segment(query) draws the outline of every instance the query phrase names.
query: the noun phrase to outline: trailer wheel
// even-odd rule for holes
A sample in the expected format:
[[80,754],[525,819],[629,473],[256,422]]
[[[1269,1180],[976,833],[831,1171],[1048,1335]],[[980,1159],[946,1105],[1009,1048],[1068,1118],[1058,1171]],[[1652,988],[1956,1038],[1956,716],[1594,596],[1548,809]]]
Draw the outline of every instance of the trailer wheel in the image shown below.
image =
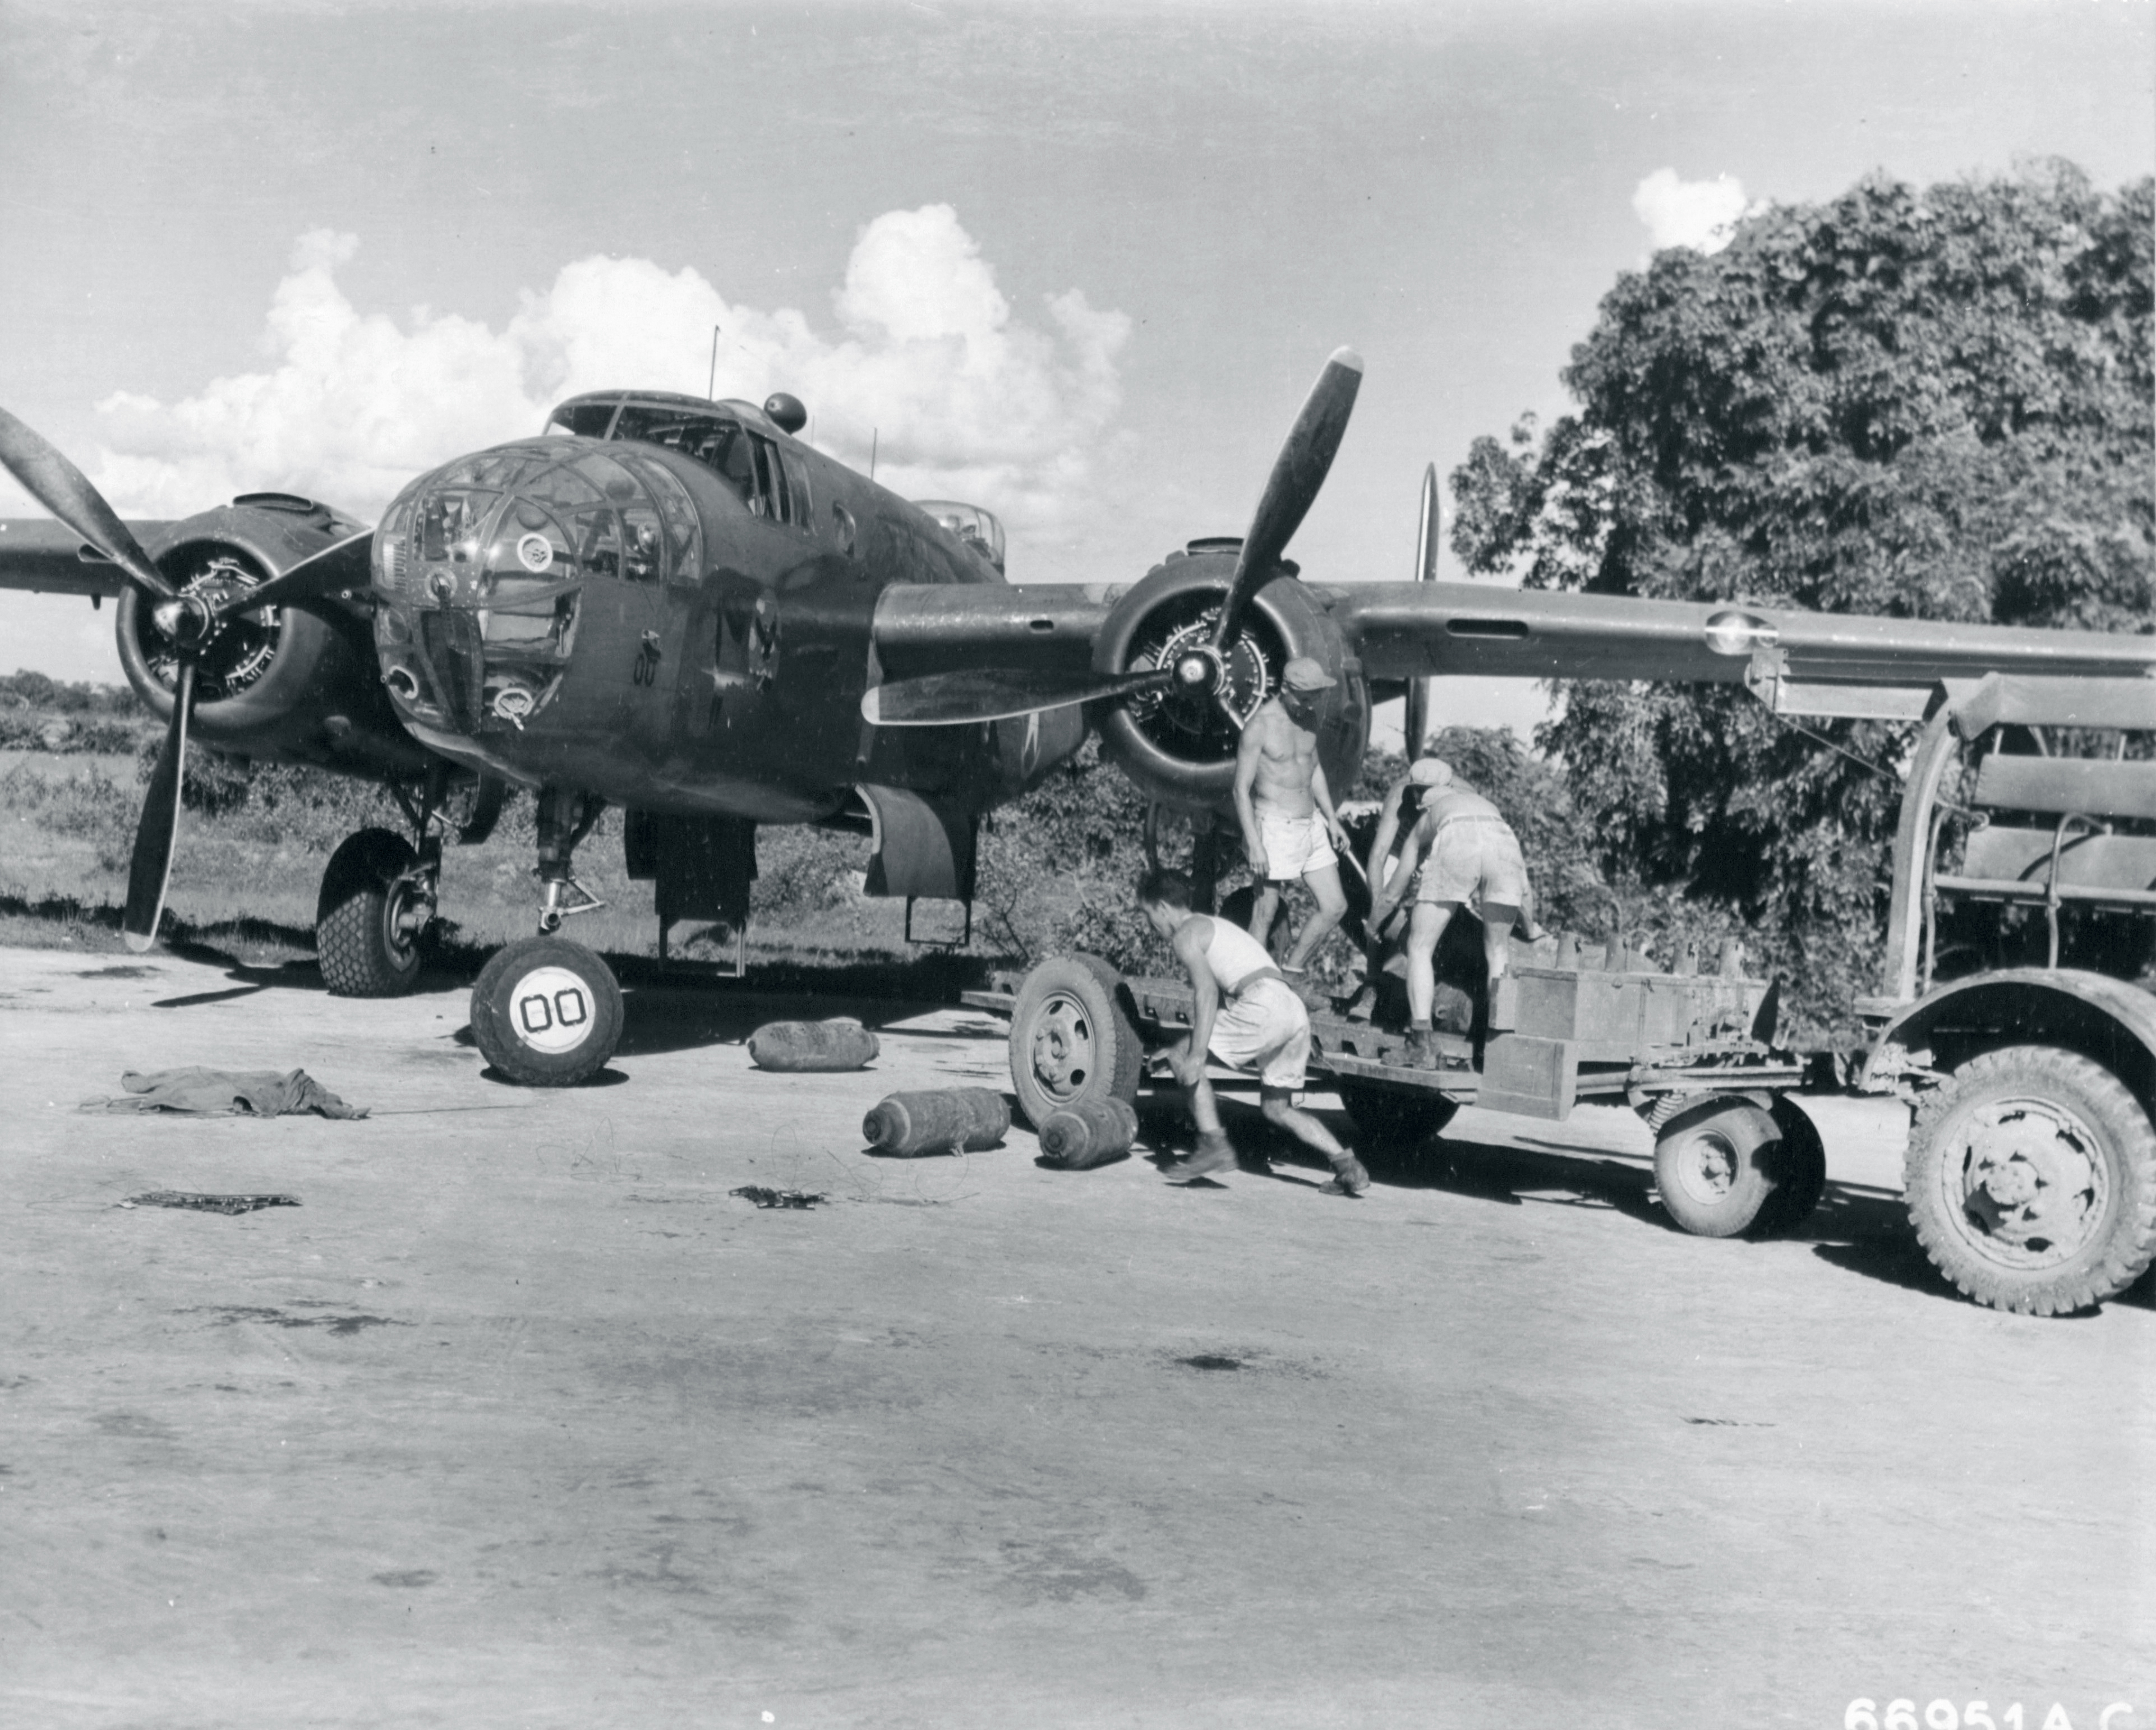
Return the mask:
[[1411,1149],[1440,1132],[1457,1111],[1457,1104],[1435,1093],[1385,1086],[1337,1076],[1333,1085],[1358,1134],[1372,1147]]
[[1930,1260],[1955,1287],[1979,1303],[2020,1314],[2058,1315],[2085,1308],[2126,1290],[2156,1259],[2156,1132],[2145,1110],[2118,1078],[2089,1058],[2057,1048],[2020,1045],[1972,1058],[1921,1103],[1912,1127],[1905,1168],[1905,1198],[1913,1227]]
[[1697,1235],[1724,1239],[1743,1233],[1755,1224],[1777,1190],[1771,1160],[1782,1133],[1769,1113],[1750,1102],[1724,1100],[1707,1103],[1678,1116],[1662,1128],[1654,1152],[1656,1183],[1663,1206],[1684,1229]]
[[1019,1106],[1029,1123],[1038,1128],[1053,1111],[1095,1098],[1114,1097],[1135,1106],[1142,1060],[1141,1041],[1134,1022],[1117,998],[1122,977],[1110,963],[1097,956],[1081,953],[1045,960],[1025,976],[1014,1005],[1009,1045],[1009,1067]]

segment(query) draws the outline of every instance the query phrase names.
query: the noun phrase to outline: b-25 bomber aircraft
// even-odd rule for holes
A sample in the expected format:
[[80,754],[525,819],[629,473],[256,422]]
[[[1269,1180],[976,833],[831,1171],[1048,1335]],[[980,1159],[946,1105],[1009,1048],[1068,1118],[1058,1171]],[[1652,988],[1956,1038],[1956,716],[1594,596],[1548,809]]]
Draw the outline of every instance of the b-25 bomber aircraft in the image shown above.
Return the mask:
[[372,528],[314,500],[257,492],[180,521],[125,524],[70,461],[30,428],[0,410],[0,462],[58,519],[0,522],[0,586],[116,598],[118,653],[131,685],[168,725],[136,835],[123,930],[137,950],[156,939],[177,840],[185,745],[366,777],[394,790],[411,833],[367,829],[337,848],[321,884],[316,931],[322,973],[333,993],[383,997],[411,988],[439,899],[445,837],[482,838],[511,783],[536,793],[539,930],[494,956],[473,988],[471,1025],[488,1060],[516,1082],[567,1086],[596,1072],[619,1040],[622,996],[606,962],[559,931],[589,899],[572,875],[573,853],[608,803],[624,808],[630,875],[652,880],[660,927],[694,918],[745,928],[759,824],[828,824],[872,837],[868,892],[909,899],[934,896],[971,902],[978,819],[1034,785],[1097,727],[1113,760],[1158,806],[1208,814],[1228,804],[1237,734],[1295,656],[1312,656],[1336,678],[1320,709],[1320,753],[1332,785],[1350,785],[1368,742],[1371,703],[1411,682],[1463,674],[1744,682],[1782,713],[1920,716],[1938,680],[1988,671],[2139,675],[2156,665],[2156,640],[1511,590],[1434,581],[1435,511],[1428,475],[1416,581],[1316,587],[1285,556],[1338,449],[1363,373],[1358,357],[1335,352],[1293,424],[1243,537],[1191,541],[1131,587],[1007,584],[1001,526],[978,506],[906,501],[798,439],[806,411],[784,393],[755,405],[626,389],[580,396],[555,408],[543,433],[456,459],[411,481]]

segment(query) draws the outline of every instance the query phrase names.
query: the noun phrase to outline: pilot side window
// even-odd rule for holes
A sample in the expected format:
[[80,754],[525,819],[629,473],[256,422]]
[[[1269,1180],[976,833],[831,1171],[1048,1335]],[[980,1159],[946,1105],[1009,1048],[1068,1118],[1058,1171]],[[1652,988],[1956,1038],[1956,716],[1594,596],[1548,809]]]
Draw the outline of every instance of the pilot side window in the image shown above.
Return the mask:
[[790,509],[786,520],[801,527],[812,527],[814,518],[805,468],[794,456],[782,450],[780,456],[787,485]]
[[750,434],[759,500],[752,501],[752,510],[778,521],[786,521],[789,515],[784,488],[783,472],[775,447],[766,439]]

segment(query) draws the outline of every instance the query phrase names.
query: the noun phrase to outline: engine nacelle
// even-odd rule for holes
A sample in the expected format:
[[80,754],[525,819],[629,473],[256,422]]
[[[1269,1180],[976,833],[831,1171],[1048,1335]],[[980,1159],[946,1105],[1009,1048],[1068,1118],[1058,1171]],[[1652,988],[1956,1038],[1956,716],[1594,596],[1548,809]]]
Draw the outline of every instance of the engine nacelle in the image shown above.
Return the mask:
[[[400,726],[380,684],[365,605],[331,599],[259,616],[234,615],[208,643],[198,660],[192,737],[209,748],[265,760],[305,763],[371,776],[406,776],[423,770],[432,758]],[[183,593],[218,594],[253,587],[362,526],[321,506],[290,495],[245,495],[232,505],[174,524],[147,549],[162,573]],[[122,665],[133,688],[161,721],[170,716],[177,666],[170,640],[156,625],[151,604],[131,586],[116,603],[116,635]]]
[[[1225,693],[1186,694],[1175,687],[1100,707],[1094,721],[1111,758],[1150,798],[1187,811],[1226,809],[1231,803],[1235,751],[1242,723],[1276,690],[1288,660],[1307,655],[1335,675],[1336,685],[1320,706],[1319,757],[1335,798],[1346,796],[1368,744],[1370,711],[1368,685],[1325,602],[1286,567],[1252,599],[1224,671]],[[1173,554],[1117,601],[1096,644],[1094,666],[1105,672],[1135,671],[1169,663],[1185,646],[1209,639],[1235,568],[1239,542],[1194,542],[1188,552]]]

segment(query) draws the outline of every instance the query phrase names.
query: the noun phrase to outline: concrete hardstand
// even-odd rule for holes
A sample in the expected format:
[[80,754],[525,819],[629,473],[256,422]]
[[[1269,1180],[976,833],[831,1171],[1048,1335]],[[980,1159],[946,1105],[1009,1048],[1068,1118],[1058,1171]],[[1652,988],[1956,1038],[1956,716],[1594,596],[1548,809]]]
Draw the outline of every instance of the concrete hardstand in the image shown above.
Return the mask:
[[[1928,1276],[1890,1194],[1846,1178],[1894,1162],[1883,1119],[1823,1116],[1837,1182],[1794,1240],[1707,1242],[1670,1229],[1650,1195],[1634,1114],[1584,1105],[1562,1127],[1462,1111],[1437,1159],[1351,1200],[1319,1195],[1325,1169],[1287,1160],[1179,1189],[1159,1181],[1157,1119],[1140,1156],[1081,1173],[1043,1168],[1022,1126],[993,1152],[901,1161],[862,1152],[862,1114],[893,1090],[1006,1084],[1002,1027],[969,1010],[864,1004],[883,1055],[858,1075],[755,1071],[740,1041],[761,1020],[849,1008],[689,988],[631,990],[627,1040],[596,1086],[542,1093],[499,1086],[467,1043],[463,986],[379,1003],[330,1000],[311,972],[0,951],[0,1724],[32,1726],[1153,1726],[1837,1725],[1852,1699],[2021,1702],[2032,1730],[2055,1702],[2084,1730],[2115,1701],[2156,1716],[2148,1485],[2156,1479],[2156,1324],[2144,1290],[2074,1322],[2023,1321],[1963,1303]],[[307,1071],[374,1116],[359,1122],[113,1117],[75,1109],[133,1070],[191,1064]],[[125,1204],[152,1190],[291,1194],[301,1203],[229,1217]],[[823,1196],[809,1208],[758,1208],[743,1188]],[[1252,1113],[1229,1109],[1246,1160],[1260,1148]]]

